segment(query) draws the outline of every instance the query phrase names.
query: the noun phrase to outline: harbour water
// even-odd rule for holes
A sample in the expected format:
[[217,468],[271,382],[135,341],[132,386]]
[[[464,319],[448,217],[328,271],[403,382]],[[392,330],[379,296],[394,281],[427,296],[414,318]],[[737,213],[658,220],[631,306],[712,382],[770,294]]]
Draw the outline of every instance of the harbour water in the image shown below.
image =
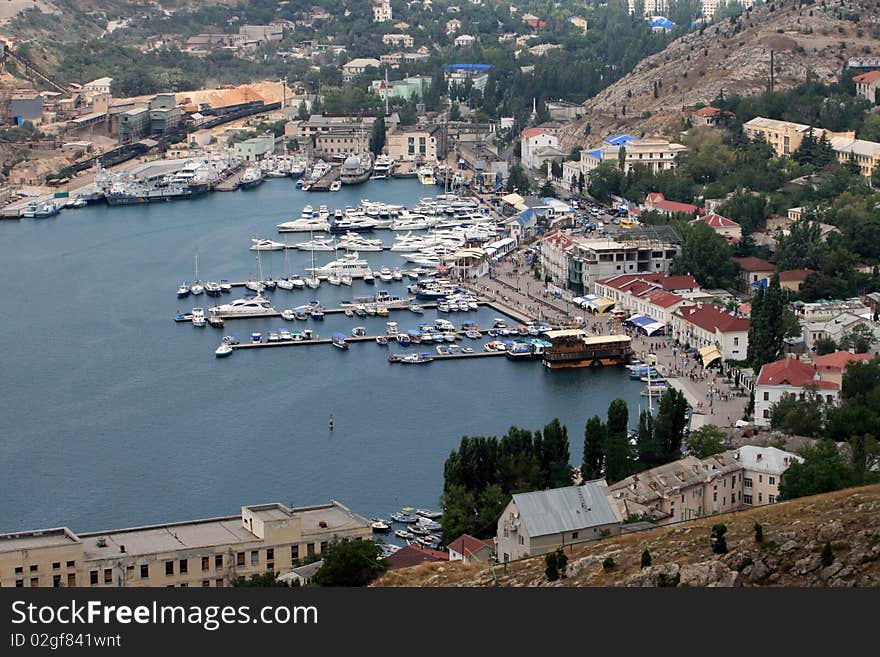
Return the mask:
[[[363,198],[411,206],[435,191],[412,180],[377,181],[331,193],[309,194],[295,189],[290,179],[276,179],[254,189],[165,204],[121,207],[89,206],[50,219],[0,223],[0,276],[4,282],[1,336],[4,346],[0,398],[0,532],[58,526],[84,531],[237,513],[242,504],[276,501],[300,506],[336,498],[366,516],[384,515],[405,506],[437,508],[442,486],[443,462],[464,434],[502,434],[511,424],[536,429],[556,416],[568,425],[573,461],[579,461],[584,422],[618,395],[626,399],[634,422],[642,387],[618,369],[547,371],[538,362],[513,362],[504,358],[464,359],[411,367],[387,364],[387,353],[405,350],[363,342],[343,352],[328,345],[235,352],[230,358],[216,359],[213,352],[224,333],[236,333],[243,342],[255,331],[311,328],[324,338],[362,324],[370,335],[382,332],[385,320],[397,321],[404,332],[438,316],[432,309],[419,316],[402,310],[387,318],[328,315],[325,320],[287,323],[279,318],[228,321],[223,331],[172,322],[178,312],[217,303],[206,296],[177,300],[174,291],[185,280],[193,280],[197,253],[200,280],[246,280],[257,273],[255,253],[248,250],[253,235],[283,241],[274,224],[298,217],[303,205],[354,206]],[[319,290],[275,291],[272,304],[279,310],[318,300],[326,307],[383,289],[402,296],[409,281],[333,287],[324,282]],[[283,252],[261,252],[263,275],[286,275]],[[457,324],[471,319],[486,327],[498,313],[482,307],[479,311],[443,315]],[[375,268],[405,265],[397,253],[361,253]],[[312,258],[309,252],[289,251],[290,269],[301,274]],[[335,256],[326,252],[314,254],[319,266]],[[384,231],[373,234],[390,244],[394,234]],[[310,239],[303,233],[288,235],[290,242]],[[240,297],[243,287],[217,301]],[[483,342],[464,340],[477,350]]]

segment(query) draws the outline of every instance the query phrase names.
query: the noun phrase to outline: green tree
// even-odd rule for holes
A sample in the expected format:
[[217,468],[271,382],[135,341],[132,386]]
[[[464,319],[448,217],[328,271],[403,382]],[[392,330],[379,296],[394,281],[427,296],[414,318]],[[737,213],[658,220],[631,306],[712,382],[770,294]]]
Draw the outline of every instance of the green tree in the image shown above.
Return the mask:
[[840,342],[840,348],[853,351],[855,353],[868,353],[878,341],[873,331],[865,324],[858,324],[843,335]]
[[821,229],[818,223],[806,220],[793,222],[786,235],[782,230],[777,230],[776,237],[777,246],[774,256],[777,267],[782,271],[794,269],[819,269],[822,265],[824,250]]
[[369,143],[369,150],[375,155],[381,154],[386,142],[386,127],[384,117],[378,116],[373,123],[371,135]]
[[571,485],[572,481],[570,462],[569,444],[566,427],[560,423],[558,419],[554,420],[544,427],[542,449],[539,457],[541,466],[542,475],[541,488],[554,488]]
[[621,145],[619,149],[618,156],[618,167],[621,172],[626,172],[626,160],[627,154],[625,146]]
[[642,569],[646,568],[651,566],[652,562],[652,558],[648,548],[645,548],[641,556],[641,560],[640,565]]
[[538,193],[540,197],[544,198],[551,197],[556,197],[556,191],[554,186],[549,179],[544,182],[540,188]]
[[754,539],[756,543],[763,543],[763,528],[761,524],[755,521],[754,526]]
[[823,567],[827,567],[832,565],[834,561],[834,556],[832,547],[829,541],[826,541],[821,552],[821,561]]
[[507,191],[512,192],[516,190],[523,195],[530,194],[532,183],[519,162],[516,162],[510,167],[507,185]]
[[288,585],[277,579],[277,573],[274,571],[267,571],[263,573],[253,574],[248,578],[241,576],[235,578],[229,583],[234,587],[285,587]]
[[692,225],[680,226],[684,241],[681,254],[673,260],[672,269],[673,274],[691,274],[702,286],[710,288],[723,288],[732,286],[736,269],[732,249],[725,239],[704,222],[698,222]]
[[798,329],[791,310],[788,306],[788,292],[781,289],[778,273],[774,273],[766,290],[760,288],[753,298],[749,332],[748,359],[754,370],[758,373],[763,365],[777,360],[782,357],[785,345],[784,338],[793,336]]
[[822,435],[824,424],[824,404],[821,396],[814,390],[809,390],[803,399],[789,393],[784,393],[778,402],[772,405],[770,411],[770,424],[772,429],[781,431],[793,435],[799,435],[815,437]]
[[842,456],[834,442],[826,438],[822,438],[815,445],[805,448],[801,454],[804,459],[802,463],[795,460],[783,474],[779,487],[779,500],[789,500],[807,496],[831,492],[859,484],[854,469]]
[[312,580],[316,585],[326,587],[361,587],[367,585],[385,571],[387,567],[387,561],[380,559],[381,551],[380,545],[372,541],[357,541],[345,540],[339,542],[331,543],[323,557],[323,563]]
[[670,462],[680,458],[680,448],[686,424],[686,417],[688,405],[683,393],[674,388],[670,387],[661,395],[658,414],[655,426],[656,441],[660,456],[660,461],[657,465]]
[[726,525],[720,523],[713,526],[711,533],[711,539],[710,541],[713,552],[717,554],[723,554],[727,553],[727,548],[725,535],[727,531]]
[[689,432],[685,441],[688,453],[698,458],[703,459],[721,452],[725,450],[726,434],[713,424],[707,424]]
[[814,341],[814,346],[816,353],[820,356],[830,354],[838,350],[838,347],[835,341],[831,337],[823,336]]
[[590,172],[588,180],[588,193],[595,198],[603,202],[607,202],[612,195],[619,195],[621,192],[621,186],[623,179],[623,175],[619,168],[609,161],[604,161],[597,167]]
[[559,568],[557,558],[557,552],[552,551],[545,554],[545,576],[548,581],[557,581],[560,576]]
[[650,411],[646,410],[641,412],[636,437],[636,445],[638,453],[637,465],[639,470],[647,470],[663,463],[663,451],[658,442],[654,424],[654,416]]
[[457,121],[461,120],[461,111],[458,103],[454,102],[451,106],[449,113],[449,121]]
[[595,415],[586,422],[584,437],[583,457],[581,469],[581,474],[584,481],[600,478],[604,467],[605,428],[599,415]]
[[604,447],[605,461],[605,476],[609,483],[614,483],[628,476],[631,471],[631,450],[628,433],[628,408],[626,402],[620,398],[616,398],[609,406],[605,434],[606,442]]

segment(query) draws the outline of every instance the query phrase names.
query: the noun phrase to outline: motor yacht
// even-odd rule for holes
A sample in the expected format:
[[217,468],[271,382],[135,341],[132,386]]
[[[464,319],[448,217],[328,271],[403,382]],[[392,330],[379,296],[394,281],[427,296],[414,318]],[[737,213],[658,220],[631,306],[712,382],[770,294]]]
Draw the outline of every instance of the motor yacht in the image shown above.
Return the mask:
[[276,224],[279,232],[302,232],[319,231],[328,232],[330,229],[330,224],[326,216],[319,215]]
[[325,238],[320,237],[303,242],[300,242],[293,245],[296,249],[306,251],[333,251],[338,248],[335,237]]
[[362,278],[371,270],[367,261],[360,259],[358,252],[353,252],[345,255],[322,266],[308,269],[311,274],[320,278],[328,277],[332,274],[338,276],[347,275],[353,278]]
[[234,300],[229,303],[216,306],[209,309],[212,314],[221,317],[251,317],[273,315],[278,315],[277,310],[271,306],[271,299],[258,295],[254,296],[248,296]]
[[206,323],[205,313],[203,308],[198,307],[192,309],[192,317],[191,321],[193,326],[201,328],[205,327]]
[[253,238],[250,250],[255,251],[272,251],[283,250],[286,244],[268,239],[261,239]]

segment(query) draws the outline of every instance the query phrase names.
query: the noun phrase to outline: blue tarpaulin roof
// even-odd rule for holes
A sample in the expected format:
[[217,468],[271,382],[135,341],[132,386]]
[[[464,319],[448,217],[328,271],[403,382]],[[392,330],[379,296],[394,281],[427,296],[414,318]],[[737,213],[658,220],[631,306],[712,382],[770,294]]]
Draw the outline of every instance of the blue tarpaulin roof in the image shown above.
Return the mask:
[[635,140],[636,138],[632,136],[619,134],[608,137],[604,141],[607,143],[614,146],[619,146]]
[[660,27],[666,29],[673,29],[676,25],[674,22],[664,17],[656,17],[650,21],[650,27]]
[[654,319],[649,316],[643,315],[634,315],[629,318],[626,321],[640,328],[645,331],[647,335],[650,335],[665,328],[663,324]]
[[485,71],[491,69],[493,65],[483,64],[452,64],[444,67],[444,72],[463,71]]

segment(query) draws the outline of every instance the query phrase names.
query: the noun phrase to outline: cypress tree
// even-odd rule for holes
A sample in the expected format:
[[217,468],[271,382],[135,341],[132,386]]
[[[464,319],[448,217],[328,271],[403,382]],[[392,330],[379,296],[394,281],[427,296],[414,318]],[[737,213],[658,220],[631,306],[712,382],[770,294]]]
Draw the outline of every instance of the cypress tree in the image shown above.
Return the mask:
[[600,478],[604,467],[604,460],[605,426],[597,414],[587,421],[584,434],[583,462],[581,468],[582,480],[587,481]]
[[608,418],[606,426],[605,461],[605,473],[608,483],[613,483],[628,476],[631,468],[631,452],[628,434],[628,407],[623,399],[617,398],[610,403],[608,410]]

